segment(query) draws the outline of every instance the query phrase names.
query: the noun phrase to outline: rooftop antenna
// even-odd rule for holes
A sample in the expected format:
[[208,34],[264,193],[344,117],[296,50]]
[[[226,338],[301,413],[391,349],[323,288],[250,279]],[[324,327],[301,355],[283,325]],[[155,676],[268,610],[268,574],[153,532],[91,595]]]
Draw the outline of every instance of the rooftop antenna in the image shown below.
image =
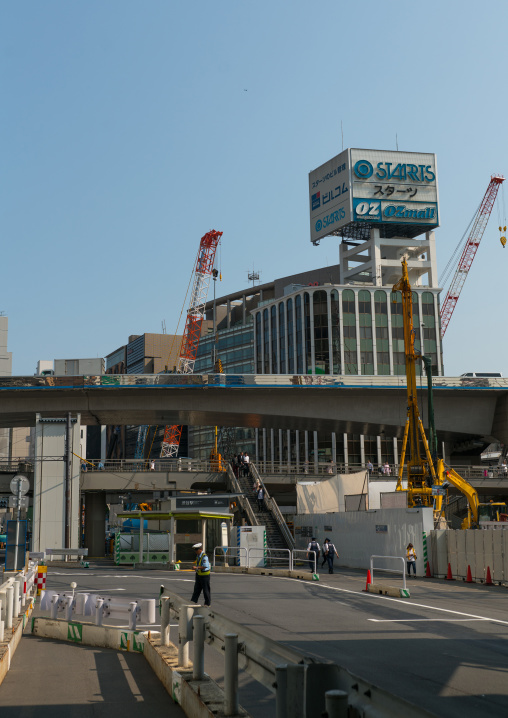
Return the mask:
[[166,334],[166,324],[164,318],[161,323],[162,325],[162,334]]
[[252,272],[248,270],[248,280],[252,281],[252,285],[254,288],[256,280],[258,283],[260,279],[260,272],[253,269]]
[[396,148],[397,152],[399,150],[398,143],[398,137],[396,132]]
[[344,145],[343,128],[343,123],[341,119],[341,130],[342,146],[342,150],[344,150]]

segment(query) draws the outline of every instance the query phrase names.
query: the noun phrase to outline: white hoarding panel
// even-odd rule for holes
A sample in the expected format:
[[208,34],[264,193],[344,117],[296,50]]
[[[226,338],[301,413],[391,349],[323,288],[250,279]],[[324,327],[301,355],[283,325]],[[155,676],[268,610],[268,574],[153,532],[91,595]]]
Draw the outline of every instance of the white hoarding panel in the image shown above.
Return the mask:
[[378,228],[382,236],[415,237],[439,225],[437,168],[435,154],[427,153],[355,149],[350,148],[309,174],[311,241],[315,242],[328,235],[337,234],[363,239],[368,238],[371,228]]
[[351,213],[349,151],[346,150],[309,174],[310,211],[311,239],[314,242],[330,234],[334,233],[351,222]]

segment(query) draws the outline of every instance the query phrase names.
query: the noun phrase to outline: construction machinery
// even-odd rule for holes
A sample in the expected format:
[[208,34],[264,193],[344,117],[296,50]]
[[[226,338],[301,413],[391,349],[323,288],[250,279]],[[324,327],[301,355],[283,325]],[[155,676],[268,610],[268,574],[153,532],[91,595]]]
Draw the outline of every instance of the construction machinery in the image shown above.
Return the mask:
[[[472,228],[468,236],[458,265],[441,308],[441,338],[445,333],[479,246],[487,225],[500,187],[505,179],[502,175],[492,175],[487,190],[479,207],[471,222]],[[443,273],[449,277],[448,270],[461,244],[461,240]],[[506,238],[501,236],[501,242],[504,248],[506,242]],[[503,231],[502,227],[498,228]]]
[[[409,507],[420,506],[434,506],[435,503],[431,485],[437,483],[437,479],[432,458],[418,407],[416,376],[416,363],[421,359],[421,355],[415,351],[415,333],[413,325],[413,313],[412,290],[408,275],[407,259],[403,258],[402,263],[402,278],[392,287],[392,298],[395,302],[397,292],[401,291],[404,335],[405,359],[407,386],[407,415],[400,459],[398,480],[396,490],[401,492],[403,474],[405,465],[407,470],[407,495]],[[437,511],[441,510],[441,505],[434,507]]]
[[[432,372],[430,360],[416,351],[412,309],[412,290],[408,276],[407,262],[405,257],[402,261],[402,278],[393,286],[392,297],[400,290],[402,297],[402,301],[407,389],[407,414],[396,491],[407,491],[407,503],[409,507],[425,506],[434,508],[434,525],[439,526],[442,518],[444,490],[450,485],[456,488],[466,497],[468,504],[468,513],[462,524],[462,529],[479,528],[486,528],[503,524],[508,528],[508,506],[504,503],[480,503],[477,490],[452,468],[445,465],[443,459],[437,459],[437,437],[434,422],[432,380]],[[423,363],[427,374],[429,403],[429,427],[430,447],[428,442],[420,415],[417,401],[416,364],[420,359]],[[402,482],[405,466],[407,471],[407,489],[403,489]]]

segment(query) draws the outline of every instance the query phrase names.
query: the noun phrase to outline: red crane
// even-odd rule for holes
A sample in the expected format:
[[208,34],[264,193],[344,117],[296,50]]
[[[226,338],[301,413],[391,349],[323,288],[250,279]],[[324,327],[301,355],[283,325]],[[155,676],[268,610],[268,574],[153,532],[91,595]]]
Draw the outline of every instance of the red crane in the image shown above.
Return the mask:
[[[194,271],[194,279],[189,307],[187,312],[186,323],[176,371],[181,374],[188,374],[193,372],[200,338],[202,324],[205,316],[205,306],[208,289],[214,266],[216,250],[223,233],[212,230],[201,238],[198,254]],[[182,430],[182,426],[175,425],[173,426],[166,426],[161,451],[161,457],[177,457]]]
[[473,226],[467,240],[455,274],[449,288],[445,299],[441,307],[441,338],[444,336],[464,284],[474,259],[492,211],[499,189],[505,178],[500,175],[492,175],[488,188],[473,221]]

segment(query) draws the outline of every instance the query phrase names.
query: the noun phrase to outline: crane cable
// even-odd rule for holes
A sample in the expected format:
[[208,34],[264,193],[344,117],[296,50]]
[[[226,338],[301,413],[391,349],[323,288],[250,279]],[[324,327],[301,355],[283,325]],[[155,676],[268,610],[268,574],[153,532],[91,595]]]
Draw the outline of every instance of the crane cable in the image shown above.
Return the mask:
[[501,207],[499,201],[497,205],[498,217],[498,221],[500,236],[500,241],[504,249],[507,243],[506,234],[507,229],[505,200],[504,189],[504,184],[501,185],[501,189],[502,209]]
[[443,287],[447,284],[451,274],[455,266],[456,262],[454,261],[459,251],[466,243],[469,236],[469,231],[477,215],[481,205],[481,202],[472,217],[466,229],[458,243],[452,255],[448,261],[438,280],[439,284]]
[[193,269],[190,276],[189,281],[179,317],[167,359],[166,366],[168,365],[172,354],[178,331],[183,314],[187,306],[187,299],[192,281],[193,281],[199,253],[199,247],[198,249],[193,266]]

